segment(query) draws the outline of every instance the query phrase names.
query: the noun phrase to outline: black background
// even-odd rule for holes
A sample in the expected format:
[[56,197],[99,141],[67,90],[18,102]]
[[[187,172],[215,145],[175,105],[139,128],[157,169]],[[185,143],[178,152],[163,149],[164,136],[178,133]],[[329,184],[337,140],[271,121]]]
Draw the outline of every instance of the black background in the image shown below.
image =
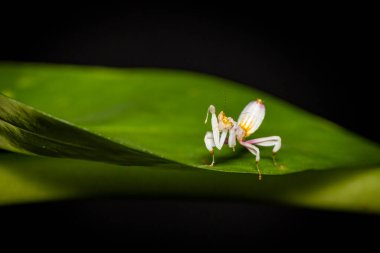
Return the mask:
[[[314,7],[287,7],[294,10],[274,10],[255,6],[193,6],[185,3],[181,6],[162,7],[133,4],[113,7],[93,4],[86,6],[58,6],[45,9],[36,7],[14,8],[8,12],[5,8],[1,17],[0,60],[62,63],[124,67],[155,67],[185,69],[213,74],[237,81],[273,94],[307,110],[331,120],[361,135],[378,142],[380,138],[376,121],[378,108],[375,73],[374,26],[372,14],[355,7],[346,10],[346,6],[320,8]],[[141,236],[165,241],[172,237],[185,239],[191,237],[210,241],[240,239],[257,246],[261,242],[264,246],[273,241],[290,242],[298,238],[307,238],[314,243],[330,239],[342,235],[353,242],[363,235],[368,236],[367,231],[371,224],[378,227],[380,219],[376,216],[319,211],[262,204],[191,200],[106,199],[16,206],[0,208],[2,223],[8,228],[21,227],[30,231],[37,227],[50,231],[71,230],[99,238],[128,238]],[[322,229],[324,234],[318,239],[308,235],[319,235]],[[109,236],[116,233],[121,237]]]

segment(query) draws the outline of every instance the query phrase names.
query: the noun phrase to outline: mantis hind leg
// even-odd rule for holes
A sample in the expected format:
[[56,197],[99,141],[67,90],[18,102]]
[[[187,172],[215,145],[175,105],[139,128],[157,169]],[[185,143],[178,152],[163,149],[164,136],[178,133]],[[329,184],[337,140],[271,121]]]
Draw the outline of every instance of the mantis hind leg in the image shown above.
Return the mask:
[[253,154],[256,156],[256,168],[258,172],[259,178],[259,180],[262,180],[262,174],[258,164],[259,164],[260,158],[260,150],[255,146],[247,142],[240,142],[240,144],[246,148]]

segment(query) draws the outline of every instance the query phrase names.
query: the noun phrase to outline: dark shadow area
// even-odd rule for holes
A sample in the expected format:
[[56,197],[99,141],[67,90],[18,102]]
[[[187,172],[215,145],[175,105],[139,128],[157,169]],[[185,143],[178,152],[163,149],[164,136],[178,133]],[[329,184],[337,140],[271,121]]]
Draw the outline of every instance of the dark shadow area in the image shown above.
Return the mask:
[[[0,208],[0,220],[3,231],[7,231],[6,237],[26,237],[30,238],[39,237],[51,242],[68,241],[76,241],[96,245],[101,242],[116,245],[139,245],[143,248],[149,246],[156,246],[165,244],[177,247],[189,244],[189,247],[204,243],[218,248],[225,245],[234,245],[236,249],[246,245],[251,249],[257,248],[290,247],[295,249],[307,245],[315,247],[327,247],[332,243],[344,247],[363,244],[367,247],[375,244],[377,234],[369,232],[368,227],[377,228],[380,224],[380,216],[330,212],[272,205],[264,205],[260,203],[250,204],[239,202],[189,200],[119,199],[97,200],[55,202],[49,203],[12,206]],[[357,238],[366,238],[362,242]]]

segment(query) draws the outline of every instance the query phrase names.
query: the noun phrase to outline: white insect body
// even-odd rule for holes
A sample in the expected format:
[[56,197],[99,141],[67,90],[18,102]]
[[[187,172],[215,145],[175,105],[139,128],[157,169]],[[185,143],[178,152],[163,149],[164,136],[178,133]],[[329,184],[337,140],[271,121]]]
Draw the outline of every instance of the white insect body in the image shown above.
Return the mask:
[[[210,166],[214,165],[215,161],[213,148],[215,147],[220,150],[226,142],[233,151],[236,144],[236,140],[244,147],[248,149],[253,154],[256,156],[256,164],[259,175],[259,179],[261,179],[261,171],[259,170],[258,163],[260,159],[260,149],[256,146],[273,146],[273,160],[276,165],[275,155],[281,147],[281,138],[277,136],[266,137],[248,140],[245,139],[256,131],[261,124],[265,116],[265,107],[261,99],[257,99],[256,101],[252,101],[245,106],[236,123],[231,117],[227,117],[222,110],[217,117],[215,107],[210,105],[207,112],[205,123],[207,123],[208,115],[211,112],[211,118],[212,132],[208,131],[205,136],[204,140],[206,147],[212,155],[212,162]],[[228,133],[229,135],[227,142],[226,140]]]

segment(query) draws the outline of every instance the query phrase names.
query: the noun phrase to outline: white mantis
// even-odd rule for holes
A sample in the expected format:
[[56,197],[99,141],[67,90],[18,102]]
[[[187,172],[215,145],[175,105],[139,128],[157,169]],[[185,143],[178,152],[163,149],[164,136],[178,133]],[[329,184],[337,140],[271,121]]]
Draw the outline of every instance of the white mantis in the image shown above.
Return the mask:
[[[260,138],[249,140],[244,139],[249,136],[257,130],[263,121],[265,114],[265,107],[261,99],[257,99],[256,101],[252,101],[244,108],[239,117],[237,123],[231,117],[227,117],[222,110],[219,114],[217,118],[216,114],[215,107],[210,105],[207,112],[205,123],[207,123],[209,113],[211,113],[211,118],[212,132],[208,131],[205,136],[204,140],[206,147],[210,152],[212,156],[212,162],[209,166],[213,166],[215,162],[214,152],[213,148],[215,147],[220,150],[224,144],[228,144],[228,146],[234,150],[236,144],[236,140],[244,147],[248,149],[252,154],[256,156],[256,165],[259,175],[259,179],[261,179],[261,172],[258,166],[258,163],[260,159],[260,149],[256,146],[273,146],[273,152],[272,150],[274,164],[276,165],[275,159],[275,155],[281,147],[281,139],[279,136],[275,136]],[[228,142],[226,139],[229,133]]]

